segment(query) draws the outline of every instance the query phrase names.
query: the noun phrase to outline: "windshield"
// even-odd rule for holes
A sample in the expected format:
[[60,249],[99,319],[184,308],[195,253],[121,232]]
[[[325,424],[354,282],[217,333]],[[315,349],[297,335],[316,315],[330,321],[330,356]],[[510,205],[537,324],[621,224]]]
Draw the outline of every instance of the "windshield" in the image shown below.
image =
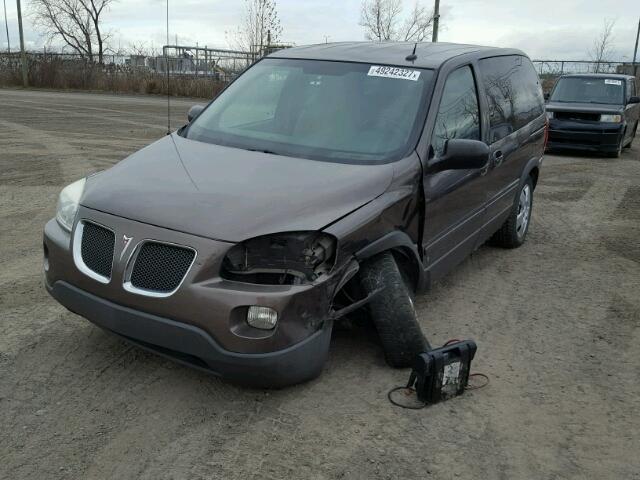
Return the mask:
[[426,90],[433,76],[432,70],[395,68],[352,63],[302,60],[264,59],[251,68],[226,89],[186,130],[185,136],[190,139],[233,147],[304,158],[355,163],[382,163],[400,158],[415,146],[424,115]]
[[624,92],[622,79],[614,79],[590,77],[567,77],[559,80],[549,100],[557,102],[580,103],[617,104],[619,105],[624,103]]

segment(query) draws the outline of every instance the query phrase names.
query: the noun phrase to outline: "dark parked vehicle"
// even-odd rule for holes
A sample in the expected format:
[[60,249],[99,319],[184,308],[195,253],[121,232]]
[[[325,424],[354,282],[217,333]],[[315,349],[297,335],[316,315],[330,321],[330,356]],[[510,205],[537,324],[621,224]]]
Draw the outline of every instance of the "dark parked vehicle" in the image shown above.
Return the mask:
[[631,146],[637,131],[640,112],[640,99],[637,95],[636,81],[633,76],[610,74],[586,74],[584,75],[565,75],[558,80],[550,96],[546,107],[549,127],[548,149],[570,149],[596,151],[606,153],[616,157],[620,156],[623,148]]
[[412,296],[442,276],[488,239],[505,248],[518,247],[525,241],[544,147],[545,119],[542,89],[530,60],[518,50],[438,43],[413,44],[401,43],[348,43],[284,49],[256,63],[206,107],[192,107],[188,125],[127,158],[112,168],[67,186],[60,195],[56,218],[47,223],[44,233],[44,267],[47,290],[64,306],[105,329],[149,349],[232,380],[259,386],[283,386],[318,376],[326,359],[334,321],[360,308],[367,308],[380,337],[389,365],[405,368],[428,344],[417,322]]

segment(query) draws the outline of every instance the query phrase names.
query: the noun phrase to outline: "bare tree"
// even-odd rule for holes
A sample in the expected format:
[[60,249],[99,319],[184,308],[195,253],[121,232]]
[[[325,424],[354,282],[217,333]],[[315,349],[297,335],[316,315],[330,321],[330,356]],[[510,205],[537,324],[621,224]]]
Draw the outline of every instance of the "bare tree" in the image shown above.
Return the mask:
[[413,41],[417,42],[425,40],[432,32],[434,16],[433,11],[429,10],[418,1],[416,1],[413,8],[407,15],[403,15],[403,7],[402,0],[362,0],[360,25],[365,29],[365,35],[368,40],[381,41]]
[[403,41],[410,41],[421,42],[431,36],[433,30],[434,16],[433,10],[429,10],[416,1],[414,7],[405,21],[403,32],[404,36]]
[[591,58],[595,63],[595,73],[599,73],[601,66],[601,64],[611,60],[611,58],[614,54],[613,44],[613,28],[615,24],[615,20],[605,18],[602,31],[594,41],[590,54]]
[[102,64],[106,41],[108,36],[103,32],[101,22],[103,12],[116,0],[32,0],[32,6],[34,22],[37,26],[43,28],[50,41],[56,39],[60,39],[82,57],[90,61],[95,61],[96,57],[99,63]]
[[361,18],[360,25],[364,27],[366,39],[380,41],[387,41],[396,39],[398,34],[398,25],[402,11],[402,5],[401,0],[363,0],[361,11]]
[[242,25],[234,33],[230,42],[234,48],[252,53],[258,56],[263,55],[267,46],[277,44],[280,40],[282,33],[282,27],[278,16],[276,2],[275,0],[245,0],[245,11]]

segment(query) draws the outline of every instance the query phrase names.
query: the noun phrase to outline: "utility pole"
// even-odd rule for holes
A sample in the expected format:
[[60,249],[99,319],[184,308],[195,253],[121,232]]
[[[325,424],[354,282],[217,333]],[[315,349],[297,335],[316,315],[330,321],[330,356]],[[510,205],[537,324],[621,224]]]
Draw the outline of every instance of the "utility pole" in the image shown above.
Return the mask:
[[439,10],[440,0],[435,0],[434,12],[433,25],[432,42],[437,42],[438,40],[438,35],[439,21],[440,17]]
[[8,53],[11,53],[11,48],[9,32],[8,25],[7,11],[6,4],[6,0],[4,0],[4,13],[5,21],[6,35],[7,39]]
[[19,30],[22,69],[23,85],[25,88],[28,87],[27,62],[26,54],[24,44],[24,40],[22,19],[21,4],[21,0],[17,0],[17,10]]
[[636,59],[637,56],[638,46],[640,35],[640,19],[638,23],[638,28],[636,38],[634,50],[633,61],[633,74],[636,78],[637,76],[637,69],[638,67]]

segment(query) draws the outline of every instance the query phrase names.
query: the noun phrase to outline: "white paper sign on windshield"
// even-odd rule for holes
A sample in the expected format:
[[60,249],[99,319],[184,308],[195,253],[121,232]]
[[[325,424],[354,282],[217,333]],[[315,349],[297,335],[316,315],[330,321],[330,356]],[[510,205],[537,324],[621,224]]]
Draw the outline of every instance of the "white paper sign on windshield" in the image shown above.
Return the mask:
[[421,71],[417,70],[414,70],[397,67],[383,66],[371,66],[367,76],[383,77],[386,78],[401,79],[415,81],[419,79]]
[[618,85],[622,85],[622,84],[621,80],[607,79],[605,79],[605,84]]

